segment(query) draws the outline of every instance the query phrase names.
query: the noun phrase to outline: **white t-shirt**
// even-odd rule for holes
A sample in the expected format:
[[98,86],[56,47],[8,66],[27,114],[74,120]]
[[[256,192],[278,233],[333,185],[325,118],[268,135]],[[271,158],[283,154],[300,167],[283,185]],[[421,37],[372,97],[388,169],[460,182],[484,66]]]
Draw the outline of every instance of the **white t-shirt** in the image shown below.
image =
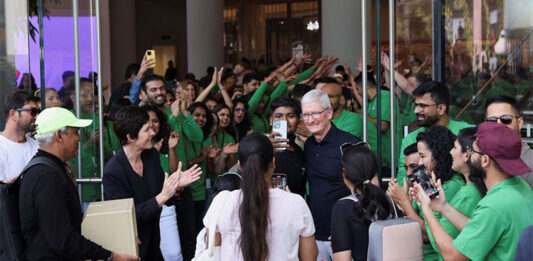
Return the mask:
[[26,136],[26,142],[22,143],[18,143],[11,140],[7,138],[0,134],[0,180],[5,180],[18,175],[32,158],[38,150],[39,146],[38,142],[34,139],[28,134]]
[[[300,236],[307,237],[314,235],[315,229],[311,213],[307,205],[301,196],[284,191],[280,189],[269,189],[270,195],[270,209],[269,214],[270,220],[270,224],[267,231],[267,242],[269,250],[268,260],[276,261],[281,260],[298,260],[299,240]],[[204,224],[207,228],[217,224],[217,232],[221,232],[221,260],[243,260],[241,251],[239,247],[238,241],[241,231],[239,216],[239,208],[241,201],[241,190],[229,191],[220,192],[214,199],[203,220]]]

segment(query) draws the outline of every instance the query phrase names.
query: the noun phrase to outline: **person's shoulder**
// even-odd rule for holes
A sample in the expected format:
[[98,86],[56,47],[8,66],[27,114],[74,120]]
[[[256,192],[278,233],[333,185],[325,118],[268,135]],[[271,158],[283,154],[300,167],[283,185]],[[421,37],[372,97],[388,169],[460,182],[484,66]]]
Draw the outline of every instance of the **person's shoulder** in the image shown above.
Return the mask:
[[450,119],[448,126],[449,129],[460,129],[458,130],[465,128],[473,127],[475,126],[467,122],[460,120],[458,120]]
[[343,110],[342,113],[342,115],[343,113],[345,118],[350,119],[361,120],[363,118],[362,115],[357,113],[346,110]]
[[418,134],[426,130],[425,129],[424,127],[420,127],[415,130],[407,134],[403,139],[405,141],[410,141],[412,144],[414,140],[415,142]]
[[337,128],[336,133],[337,131],[337,136],[339,140],[340,141],[344,143],[346,142],[350,142],[354,143],[362,141],[357,137],[345,131],[341,130]]

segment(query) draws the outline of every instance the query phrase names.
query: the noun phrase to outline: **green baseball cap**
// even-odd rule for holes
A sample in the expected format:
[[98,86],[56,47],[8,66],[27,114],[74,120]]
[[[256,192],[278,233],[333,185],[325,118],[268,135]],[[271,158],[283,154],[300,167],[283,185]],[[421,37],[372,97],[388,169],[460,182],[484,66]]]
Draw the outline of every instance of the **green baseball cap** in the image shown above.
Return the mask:
[[80,128],[89,126],[93,121],[89,119],[79,119],[70,111],[64,108],[58,107],[52,107],[44,110],[37,116],[36,120],[37,130],[37,134],[40,135],[56,131],[62,128],[67,127],[73,127]]

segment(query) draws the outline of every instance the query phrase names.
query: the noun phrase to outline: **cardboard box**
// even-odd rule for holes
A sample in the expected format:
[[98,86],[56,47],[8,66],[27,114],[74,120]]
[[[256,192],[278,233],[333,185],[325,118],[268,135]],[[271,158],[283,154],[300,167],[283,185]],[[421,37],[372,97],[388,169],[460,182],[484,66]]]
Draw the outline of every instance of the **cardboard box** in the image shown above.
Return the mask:
[[138,256],[137,231],[136,219],[134,202],[131,197],[126,199],[113,200],[97,202],[91,202],[86,210],[82,223],[82,235],[88,239],[96,243],[113,252]]

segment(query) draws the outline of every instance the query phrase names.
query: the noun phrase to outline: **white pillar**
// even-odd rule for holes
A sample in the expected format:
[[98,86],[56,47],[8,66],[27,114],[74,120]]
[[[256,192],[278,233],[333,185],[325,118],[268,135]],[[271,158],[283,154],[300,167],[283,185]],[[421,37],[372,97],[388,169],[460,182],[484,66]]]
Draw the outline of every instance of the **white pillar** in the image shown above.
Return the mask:
[[[360,58],[362,53],[361,49],[362,47],[361,36],[362,32],[361,23],[361,2],[352,0],[321,0],[322,22],[321,26],[322,38],[322,55],[333,55],[339,58],[339,63],[348,62],[353,69],[356,64],[356,59]],[[370,1],[368,1],[367,8],[367,54],[371,52],[371,42],[370,40],[372,35],[370,23]],[[370,55],[367,55],[367,59],[368,65],[373,64]]]
[[195,74],[199,78],[206,74],[206,68],[209,66],[218,66],[223,65],[224,59],[223,34],[223,0],[187,0],[186,4],[187,16],[187,71]]

